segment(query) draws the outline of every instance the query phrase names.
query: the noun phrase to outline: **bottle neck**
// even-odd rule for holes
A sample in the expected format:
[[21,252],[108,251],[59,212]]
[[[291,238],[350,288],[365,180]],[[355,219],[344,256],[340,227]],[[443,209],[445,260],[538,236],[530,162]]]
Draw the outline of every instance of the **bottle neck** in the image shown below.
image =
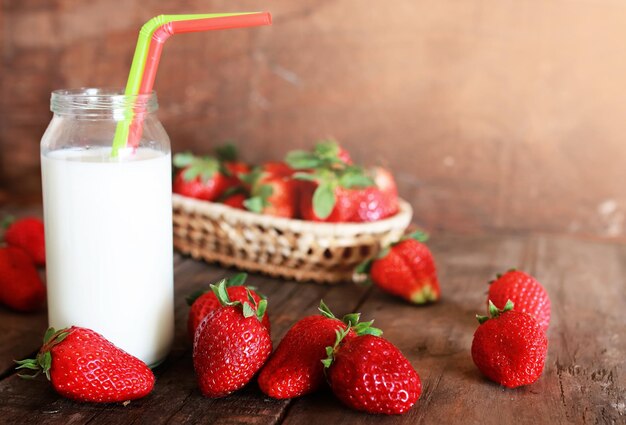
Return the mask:
[[112,119],[119,120],[153,113],[158,109],[158,105],[156,93],[133,95],[124,95],[123,90],[94,88],[82,88],[67,90],[57,90],[52,92],[50,109],[57,116],[72,116],[77,118],[102,119]]

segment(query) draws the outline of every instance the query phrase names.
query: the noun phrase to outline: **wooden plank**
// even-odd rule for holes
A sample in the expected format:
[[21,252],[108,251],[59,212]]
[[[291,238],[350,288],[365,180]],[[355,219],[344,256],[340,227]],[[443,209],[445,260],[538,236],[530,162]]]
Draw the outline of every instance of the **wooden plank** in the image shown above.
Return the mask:
[[[421,376],[424,390],[420,401],[408,414],[397,417],[372,416],[353,411],[341,405],[328,390],[293,401],[277,401],[264,397],[254,383],[232,396],[217,400],[205,399],[197,390],[192,365],[190,344],[186,335],[187,308],[184,304],[184,295],[230,272],[222,269],[186,259],[179,264],[176,273],[176,342],[170,358],[156,371],[157,383],[153,394],[126,407],[115,405],[102,406],[73,403],[58,397],[44,380],[26,382],[12,376],[0,382],[0,416],[8,423],[76,424],[163,423],[223,423],[284,424],[421,423],[618,423],[624,419],[626,341],[622,338],[626,323],[621,313],[625,307],[626,246],[548,236],[464,236],[443,235],[434,238],[431,244],[438,263],[444,297],[440,303],[426,307],[410,306],[375,289],[369,290],[352,285],[324,286],[288,282],[252,275],[250,281],[269,297],[273,341],[277,344],[289,327],[302,316],[314,313],[320,298],[324,298],[338,315],[353,311],[359,304],[365,318],[374,318],[387,337],[405,353]],[[517,266],[537,275],[547,288],[553,300],[553,320],[549,333],[550,349],[545,373],[535,385],[515,390],[506,390],[484,379],[473,365],[469,350],[476,325],[474,314],[485,310],[486,283],[496,272]]]
[[[528,237],[491,238],[472,238],[434,240],[433,248],[439,263],[444,297],[439,304],[423,308],[409,306],[374,292],[361,309],[366,317],[375,317],[387,337],[406,354],[422,378],[423,392],[420,401],[408,414],[394,418],[362,415],[341,406],[328,392],[294,402],[284,424],[307,424],[313,415],[321,423],[346,424],[390,423],[399,424],[432,423],[623,423],[625,414],[626,378],[624,374],[626,342],[623,337],[626,324],[623,314],[626,248],[621,246],[553,237]],[[549,352],[543,376],[535,385],[509,391],[486,380],[474,366],[470,353],[472,336],[476,326],[474,314],[484,310],[486,282],[495,273],[515,264],[537,275],[551,295],[553,303],[553,320],[549,333]]]
[[[449,237],[433,238],[430,244],[437,262],[443,297],[439,303],[424,307],[412,306],[385,294],[375,288],[360,310],[364,319],[374,319],[376,325],[383,329],[385,337],[394,343],[406,355],[420,375],[423,387],[423,393],[416,407],[403,416],[389,418],[362,414],[348,409],[326,392],[296,401],[286,417],[285,424],[306,424],[314,412],[320,423],[347,424],[358,422],[364,424],[391,423],[412,424],[424,419],[425,414],[435,411],[447,412],[464,391],[461,381],[480,379],[474,372],[472,362],[467,352],[475,326],[474,315],[484,309],[484,296],[487,281],[499,270],[508,268],[518,263],[524,251],[525,240],[521,238],[461,238]],[[447,419],[440,423],[471,423],[479,419],[471,416],[472,412],[463,412],[458,422]],[[442,391],[443,384],[447,381],[457,384]],[[428,416],[428,422],[437,423],[434,417]]]
[[[167,361],[156,370],[157,384],[154,391],[149,397],[132,403],[128,406],[99,406],[76,404],[58,397],[43,380],[25,382],[13,376],[0,383],[0,414],[8,420],[23,423],[43,420],[47,423],[60,423],[72,416],[74,423],[106,424],[137,420],[144,422],[163,423],[170,420],[174,423],[188,423],[197,419],[203,422],[218,422],[246,417],[255,423],[275,423],[280,417],[289,402],[268,399],[261,394],[254,384],[233,396],[218,400],[210,400],[202,397],[197,389],[191,358],[191,346],[186,334],[186,322],[188,309],[183,298],[189,293],[232,272],[191,260],[186,260],[176,270],[176,339],[172,353]],[[276,345],[290,326],[305,314],[314,314],[320,299],[324,297],[331,306],[336,305],[336,314],[343,314],[351,310],[350,305],[357,305],[367,290],[353,286],[325,286],[287,282],[253,275],[249,281],[260,289],[270,300],[269,310],[273,340]]]

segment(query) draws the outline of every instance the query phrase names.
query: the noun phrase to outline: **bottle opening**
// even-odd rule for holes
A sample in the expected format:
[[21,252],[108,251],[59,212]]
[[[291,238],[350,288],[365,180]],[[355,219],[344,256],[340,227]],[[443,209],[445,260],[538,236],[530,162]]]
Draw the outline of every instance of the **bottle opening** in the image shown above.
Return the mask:
[[158,108],[156,92],[152,91],[150,94],[125,95],[123,89],[113,88],[80,88],[76,89],[63,89],[53,91],[51,95],[51,104],[50,108],[52,112],[58,115],[70,115],[93,116],[112,115],[123,116],[129,113],[136,115],[155,112]]

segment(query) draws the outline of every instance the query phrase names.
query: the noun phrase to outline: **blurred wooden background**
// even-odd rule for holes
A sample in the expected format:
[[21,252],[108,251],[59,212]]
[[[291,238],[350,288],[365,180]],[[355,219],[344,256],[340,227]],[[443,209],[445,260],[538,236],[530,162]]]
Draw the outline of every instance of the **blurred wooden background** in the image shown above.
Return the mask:
[[386,2],[350,0],[250,1],[60,0],[4,0],[0,12],[0,203],[40,200],[39,141],[49,120],[49,94],[52,89],[85,86],[123,86],[139,28],[144,21],[159,13],[270,10],[275,18],[273,27],[175,36],[166,45],[156,83],[161,106],[160,115],[176,151],[191,149],[200,153],[227,139],[238,141],[245,159],[256,161],[282,157],[289,148],[309,146],[317,138],[332,135],[342,142],[359,161],[381,162],[394,168],[402,195],[414,204],[418,221],[430,228],[465,232],[534,230],[614,238],[625,238],[626,179],[624,131],[626,108],[626,3],[613,0],[531,0],[523,2],[500,0],[433,1],[399,0]]

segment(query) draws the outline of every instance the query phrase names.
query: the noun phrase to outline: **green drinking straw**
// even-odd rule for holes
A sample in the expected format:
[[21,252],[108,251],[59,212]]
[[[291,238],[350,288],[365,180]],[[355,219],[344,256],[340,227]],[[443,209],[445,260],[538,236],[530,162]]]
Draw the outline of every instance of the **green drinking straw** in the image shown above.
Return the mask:
[[[172,22],[181,21],[186,21],[247,15],[252,14],[257,12],[246,12],[242,13],[224,13],[202,14],[166,15],[160,15],[153,18],[146,22],[140,30],[124,94],[127,96],[139,95],[141,84],[148,53],[154,32],[162,26]],[[125,116],[124,120],[118,122],[112,145],[111,157],[117,157],[119,154],[119,149],[126,147],[131,123],[133,119],[133,112],[131,109]]]

